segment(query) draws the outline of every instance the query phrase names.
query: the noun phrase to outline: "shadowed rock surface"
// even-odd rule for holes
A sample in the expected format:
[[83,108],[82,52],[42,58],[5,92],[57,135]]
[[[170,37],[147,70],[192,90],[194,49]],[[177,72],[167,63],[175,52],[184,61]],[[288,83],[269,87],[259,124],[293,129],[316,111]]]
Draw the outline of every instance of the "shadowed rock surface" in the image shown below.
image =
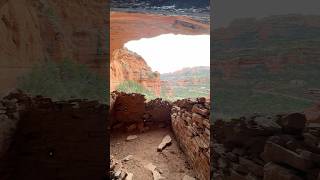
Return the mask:
[[50,180],[57,179],[101,179],[106,177],[105,165],[107,161],[107,139],[106,135],[107,111],[108,107],[96,101],[89,101],[78,99],[56,102],[42,96],[31,97],[18,91],[12,93],[0,100],[0,104],[3,105],[5,112],[0,114],[0,117],[5,116],[6,120],[1,120],[1,123],[7,122],[11,122],[11,126],[1,126],[0,137],[0,173],[0,179],[6,180],[35,179],[46,179]]
[[308,123],[304,114],[300,113],[290,113],[274,116],[258,115],[258,114],[228,121],[218,120],[214,122],[211,128],[213,133],[211,141],[212,148],[211,161],[213,162],[211,171],[214,179],[244,179],[291,180],[317,180],[320,176],[320,127],[318,123]]

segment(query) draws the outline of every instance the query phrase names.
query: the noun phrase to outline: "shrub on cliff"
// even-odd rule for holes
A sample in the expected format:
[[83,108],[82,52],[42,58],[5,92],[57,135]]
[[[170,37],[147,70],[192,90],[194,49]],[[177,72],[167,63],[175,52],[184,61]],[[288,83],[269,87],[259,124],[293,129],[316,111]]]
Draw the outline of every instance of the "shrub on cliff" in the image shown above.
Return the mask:
[[20,78],[19,77],[18,88],[24,91],[33,95],[40,95],[53,98],[57,100],[64,100],[74,98],[94,100],[98,100],[102,102],[107,102],[108,100],[107,89],[108,87],[106,78],[101,77],[98,75],[90,71],[86,66],[75,63],[69,60],[64,60],[64,61],[57,63],[50,61],[34,66],[31,71],[24,76]]
[[146,99],[151,100],[149,99],[154,99],[156,98],[153,92],[151,91],[150,91],[138,83],[134,81],[130,80],[122,82],[117,88],[117,91],[121,92],[130,93],[137,93],[145,95]]

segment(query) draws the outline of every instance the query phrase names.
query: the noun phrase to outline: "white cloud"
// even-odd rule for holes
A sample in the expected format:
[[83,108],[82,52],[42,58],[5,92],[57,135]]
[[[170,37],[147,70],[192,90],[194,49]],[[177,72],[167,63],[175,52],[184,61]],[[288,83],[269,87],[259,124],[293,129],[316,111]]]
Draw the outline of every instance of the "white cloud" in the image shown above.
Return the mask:
[[157,71],[161,73],[166,73],[176,71],[186,67],[206,66],[210,66],[210,35],[184,35],[164,34],[159,36],[151,38],[143,38],[139,40],[134,40],[128,42],[123,46],[143,57],[147,63],[152,69],[153,71]]

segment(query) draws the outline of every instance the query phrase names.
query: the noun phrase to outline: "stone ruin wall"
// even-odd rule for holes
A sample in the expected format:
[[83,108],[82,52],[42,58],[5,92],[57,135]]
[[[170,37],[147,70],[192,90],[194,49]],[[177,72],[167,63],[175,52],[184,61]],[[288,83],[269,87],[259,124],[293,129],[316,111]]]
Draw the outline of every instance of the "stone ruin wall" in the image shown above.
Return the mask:
[[196,101],[186,100],[180,100],[174,103],[171,114],[172,128],[174,132],[176,138],[179,143],[181,148],[186,155],[189,162],[194,169],[196,173],[197,178],[201,180],[210,180],[210,151],[209,147],[210,141],[210,103],[206,102],[206,98],[201,98]]
[[213,179],[218,180],[313,180],[320,180],[320,123],[307,123],[304,113],[292,113],[287,114],[273,116],[259,115],[254,115],[228,121],[219,120],[215,121],[212,127],[213,137],[211,142],[212,153],[211,158]]
[[210,123],[209,119],[210,113],[210,103],[204,98],[200,98],[195,101],[186,99],[177,101],[172,103],[159,99],[155,99],[148,102],[145,102],[143,95],[134,93],[130,94],[115,92],[111,94],[111,113],[112,119],[111,128],[121,128],[125,130],[133,124],[137,124],[142,123],[146,124],[151,123],[151,124],[164,123],[172,128],[175,135],[175,137],[186,156],[189,163],[195,171],[200,180],[206,180],[210,179],[210,151],[209,147],[210,139]]
[[167,101],[165,101],[159,98],[146,102],[144,95],[133,93],[129,94],[120,92],[113,92],[111,95],[111,106],[110,110],[111,128],[118,127],[127,127],[136,124],[138,125],[151,123],[150,124],[164,123],[166,125],[170,125],[170,114],[172,105]]
[[30,97],[20,92],[14,92],[0,100],[0,146],[2,150],[2,154],[0,157],[0,180],[33,179],[45,179],[49,180],[58,179],[101,179],[106,176],[107,149],[108,149],[107,143],[106,130],[107,106],[96,101],[90,101],[77,99],[66,101],[54,101],[49,98],[39,97]]

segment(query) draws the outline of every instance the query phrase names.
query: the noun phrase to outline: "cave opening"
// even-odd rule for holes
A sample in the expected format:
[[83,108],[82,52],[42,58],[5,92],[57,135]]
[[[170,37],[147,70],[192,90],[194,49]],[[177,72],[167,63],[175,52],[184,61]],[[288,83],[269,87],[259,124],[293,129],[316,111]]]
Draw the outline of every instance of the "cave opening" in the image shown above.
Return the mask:
[[[113,58],[126,64],[123,69],[124,75],[131,74],[132,81],[136,79],[140,86],[132,82],[120,84],[120,90],[111,93],[110,112],[111,131],[110,136],[111,174],[115,176],[121,174],[141,179],[153,179],[158,175],[174,180],[181,179],[185,177],[196,177],[200,179],[209,179],[209,159],[210,153],[209,149],[210,129],[209,117],[210,113],[210,35],[202,35],[163,34],[155,37],[129,41],[123,45],[125,50],[115,51]],[[155,91],[156,81],[160,82],[161,92],[159,99],[141,90],[142,86]],[[147,82],[139,76],[133,76],[134,73],[146,75]],[[148,77],[148,73],[155,73],[161,75]]]
[[124,44],[124,47],[131,51],[136,53],[143,58],[152,71],[160,74],[160,95],[159,97],[173,101],[180,99],[189,98],[205,97],[210,98],[210,35],[206,34],[198,35],[190,35],[174,34],[164,34],[150,38],[144,38],[137,40],[131,40]]

